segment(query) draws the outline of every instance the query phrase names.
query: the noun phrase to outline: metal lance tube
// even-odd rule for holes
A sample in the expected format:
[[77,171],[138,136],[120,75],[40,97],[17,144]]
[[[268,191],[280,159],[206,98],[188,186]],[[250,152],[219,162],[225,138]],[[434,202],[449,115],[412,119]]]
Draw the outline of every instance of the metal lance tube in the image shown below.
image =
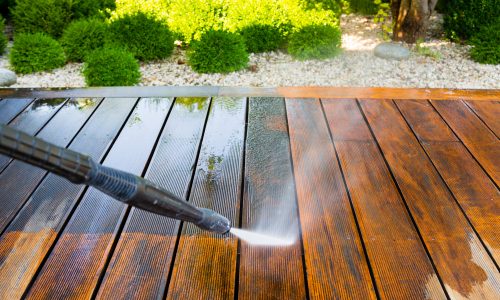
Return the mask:
[[91,186],[120,201],[135,207],[172,218],[193,223],[203,229],[223,234],[229,232],[231,227],[228,219],[212,210],[195,206],[167,191],[155,184],[145,179],[127,172],[107,167],[97,163],[89,156],[51,144],[45,141],[4,125],[0,125],[0,153],[42,168],[65,178],[76,184],[85,184]]

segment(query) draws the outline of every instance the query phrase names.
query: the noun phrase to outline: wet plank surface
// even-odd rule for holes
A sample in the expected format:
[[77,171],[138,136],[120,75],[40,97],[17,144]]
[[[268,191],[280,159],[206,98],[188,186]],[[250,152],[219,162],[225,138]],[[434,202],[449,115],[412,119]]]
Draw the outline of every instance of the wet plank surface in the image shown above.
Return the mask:
[[[170,98],[147,98],[1,99],[0,104],[0,122],[68,148],[88,154],[105,164],[143,176],[197,205],[213,209],[228,217],[234,226],[282,238],[279,245],[256,245],[229,235],[218,235],[201,231],[197,227],[126,206],[91,188],[72,184],[65,179],[7,157],[0,157],[0,299],[92,299],[126,298],[131,299],[369,299],[500,299],[500,193],[498,187],[500,159],[500,102],[497,91],[484,91],[474,96],[474,91],[409,91],[405,99],[413,95],[420,100],[361,99],[368,95],[382,95],[388,99],[402,99],[397,89],[383,89],[369,92],[356,89],[267,89],[266,94],[275,98],[256,98],[254,89],[218,88],[217,92],[238,97]],[[179,96],[191,93],[186,87]],[[197,89],[195,94],[203,95],[203,89]]]

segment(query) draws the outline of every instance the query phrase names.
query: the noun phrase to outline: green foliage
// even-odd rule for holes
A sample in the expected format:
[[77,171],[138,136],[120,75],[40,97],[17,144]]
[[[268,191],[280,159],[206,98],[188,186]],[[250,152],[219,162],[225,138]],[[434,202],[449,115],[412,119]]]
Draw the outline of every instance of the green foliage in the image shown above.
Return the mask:
[[63,35],[60,41],[66,53],[68,60],[75,61],[82,61],[87,54],[92,51],[103,46],[106,38],[107,24],[98,19],[81,19],[73,22],[64,30]]
[[122,46],[134,54],[136,58],[142,61],[147,61],[169,57],[174,49],[174,38],[172,33],[166,25],[152,16],[142,12],[138,12],[131,15],[126,15],[114,20],[110,23],[109,30],[110,42]]
[[168,13],[171,0],[115,0],[116,8],[111,14],[111,19],[113,20],[121,17],[127,15],[131,15],[140,12],[147,14],[167,24],[168,18]]
[[437,60],[441,59],[441,53],[437,52],[426,46],[423,46],[422,44],[423,40],[421,39],[417,39],[415,46],[415,49],[418,54],[424,56],[432,58],[435,60]]
[[4,52],[8,42],[8,40],[4,32],[5,28],[5,20],[1,15],[0,17],[0,55],[3,55]]
[[470,41],[473,46],[470,52],[472,59],[478,62],[488,64],[500,64],[500,18],[497,18],[497,20],[491,24],[481,27],[477,34],[476,33]]
[[199,41],[194,41],[189,49],[188,54],[189,63],[194,70],[201,73],[226,73],[236,71],[246,67],[249,60],[243,37],[237,34],[219,30],[209,30],[202,35]]
[[115,47],[104,47],[91,52],[85,59],[83,71],[83,75],[88,86],[125,86],[134,85],[139,82],[141,75],[139,69],[139,63],[134,57],[134,55],[126,50]]
[[464,39],[466,40],[470,38],[477,32],[481,26],[488,25],[494,22],[500,15],[500,0],[448,0],[445,7],[444,26],[447,36],[451,39],[455,40]]
[[73,0],[17,0],[16,6],[11,9],[12,18],[14,23],[16,32],[19,33],[28,33],[43,32],[57,38],[62,34],[63,30],[71,20],[72,16]]
[[49,36],[43,33],[27,34],[28,33],[15,35],[14,44],[10,53],[10,61],[16,73],[25,74],[40,71],[48,71],[62,66],[65,64],[66,60],[62,46],[55,40]]
[[[309,9],[315,8],[316,9],[329,10],[335,13],[338,18],[341,15],[343,6],[345,6],[344,1],[340,0],[301,0],[301,4],[304,8]],[[349,2],[350,1],[345,1],[345,2]]]
[[276,50],[284,44],[285,38],[282,32],[277,28],[270,25],[261,25],[257,24],[246,27],[239,31],[240,35],[245,39],[245,44],[247,48],[248,52],[257,53]]
[[359,13],[365,15],[375,15],[378,11],[378,5],[374,3],[374,0],[348,0],[350,10],[353,12]]
[[74,4],[72,10],[74,19],[77,19],[97,16],[108,17],[110,12],[115,9],[115,0],[74,0]]
[[293,57],[300,60],[313,59],[323,59],[330,58],[336,55],[340,52],[341,40],[341,32],[339,28],[332,26],[311,25],[303,28],[299,31],[292,34],[289,41],[288,50]]
[[378,24],[380,24],[382,32],[382,38],[385,40],[390,40],[392,35],[392,27],[387,24],[387,21],[390,17],[390,4],[381,0],[374,0],[374,3],[377,7],[377,12],[374,18],[374,22]]

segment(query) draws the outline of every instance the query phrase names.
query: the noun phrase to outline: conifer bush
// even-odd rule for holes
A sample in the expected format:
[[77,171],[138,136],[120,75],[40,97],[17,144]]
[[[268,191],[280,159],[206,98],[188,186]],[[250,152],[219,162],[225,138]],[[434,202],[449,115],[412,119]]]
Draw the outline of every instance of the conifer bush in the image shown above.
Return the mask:
[[68,60],[81,62],[87,54],[94,50],[103,46],[105,42],[107,34],[107,26],[105,22],[99,19],[94,18],[92,19],[83,19],[74,21],[68,25],[68,26],[64,31],[60,41],[66,53]]
[[64,66],[66,59],[62,46],[53,38],[43,33],[36,33],[32,34],[26,33],[22,33],[15,36],[13,46],[10,53],[10,62],[15,72],[25,74],[40,71],[47,71]]
[[83,69],[83,73],[87,86],[128,86],[137,84],[139,81],[141,76],[138,63],[133,54],[124,49],[123,49],[117,47],[107,46],[93,51],[86,56]]
[[341,30],[337,27],[328,25],[324,26],[320,25],[310,25],[304,27],[290,36],[290,40],[288,46],[288,52],[295,58],[299,60],[316,59],[325,59],[333,57],[340,52],[341,40]]
[[285,41],[284,35],[279,29],[274,27],[270,25],[261,25],[257,24],[246,27],[239,31],[239,34],[244,38],[245,42],[248,52],[257,53],[276,50],[282,46]]
[[171,55],[174,48],[174,38],[172,33],[167,26],[152,16],[142,12],[138,12],[130,15],[126,15],[112,21],[109,26],[109,39],[110,43],[121,46],[131,52],[138,59],[142,61],[147,61],[165,58]]
[[226,73],[236,71],[245,68],[249,60],[248,54],[243,37],[237,34],[219,30],[209,30],[201,36],[200,41],[193,41],[188,52],[188,57],[189,63],[194,70],[201,73]]
[[3,54],[6,48],[8,41],[8,40],[4,32],[5,28],[5,20],[1,15],[0,18],[0,55],[4,55]]
[[500,18],[498,18],[497,21],[489,25],[486,25],[481,28],[478,33],[474,35],[470,42],[473,46],[470,52],[471,58],[476,61],[481,63],[490,64],[500,64]]

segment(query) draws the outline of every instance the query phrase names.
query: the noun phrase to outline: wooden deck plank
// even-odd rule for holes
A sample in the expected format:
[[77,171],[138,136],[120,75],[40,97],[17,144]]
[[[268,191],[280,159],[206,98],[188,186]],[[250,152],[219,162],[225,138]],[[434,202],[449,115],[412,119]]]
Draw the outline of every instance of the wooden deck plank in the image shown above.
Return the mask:
[[477,102],[468,100],[466,103],[483,121],[495,134],[497,138],[500,137],[500,101],[491,101]]
[[290,134],[290,139],[300,218],[302,229],[302,235],[310,298],[315,299],[376,299],[374,288],[349,199],[345,187],[319,99],[286,99],[286,104]]
[[396,101],[397,104],[439,172],[463,209],[474,227],[497,262],[500,262],[500,193],[494,184],[470,154],[465,147],[452,132],[448,139],[436,142],[431,135],[421,135],[423,126],[429,128],[429,133],[435,132],[439,136],[440,128],[449,128],[439,115],[427,101]]
[[372,267],[380,298],[385,299],[447,299],[443,288],[403,202],[381,154],[354,99],[341,101],[322,100],[322,102],[349,191],[356,213],[366,249]]
[[443,101],[430,101],[458,137],[465,145],[485,170],[491,177],[497,186],[500,184],[500,141],[469,108],[463,102]]
[[288,239],[293,244],[285,246],[253,246],[245,242],[241,241],[240,257],[238,299],[306,299],[306,290],[302,259],[302,253],[299,236],[299,227],[292,169],[285,111],[284,98],[249,98],[249,105],[245,161],[244,190],[242,216],[242,228],[247,229]]
[[[9,124],[10,127],[20,130],[29,134],[35,135],[59,110],[65,103],[66,99],[39,99],[30,104],[26,109],[13,120]],[[0,154],[0,171],[1,173],[12,160],[11,158]]]
[[[100,273],[107,263],[108,255],[112,248],[112,242],[128,207],[125,204],[115,200],[94,188],[90,188],[84,196],[55,245],[46,262],[42,268],[27,296],[28,299],[51,298],[60,298],[71,299],[80,298],[87,299],[91,297],[99,279]],[[140,175],[148,159],[162,127],[170,106],[172,102],[155,99],[140,99],[126,123],[106,158],[104,165]]]
[[[42,169],[20,161],[14,160],[0,175],[0,186],[3,186],[0,190],[0,199],[2,199],[2,207],[0,210],[0,232],[3,232],[5,228],[25,202],[29,196],[48,172]],[[68,145],[101,101],[87,102],[85,106],[81,106],[78,100],[73,101],[68,101],[50,121],[45,126],[38,134],[37,136],[49,142],[65,147]]]
[[35,100],[32,98],[26,98],[24,99],[3,99],[0,103],[0,124],[7,124],[27,107],[31,103]]
[[[238,227],[239,221],[242,181],[242,167],[245,132],[246,104],[245,98],[215,98],[213,102],[198,161],[197,168],[189,201],[198,206],[215,210],[228,218],[233,226]],[[167,293],[167,299],[235,299],[235,293],[237,264],[237,239],[233,236],[228,234],[223,236],[204,231],[189,223],[184,223],[172,272],[172,276]]]
[[[175,220],[138,209],[132,208],[119,239],[97,296],[101,299],[106,299],[110,297],[118,297],[147,298],[151,295],[157,295],[153,298],[161,298],[165,292],[169,270],[169,266],[172,259],[180,223]],[[162,132],[145,177],[180,197],[187,198],[198,151],[210,102],[207,98],[177,98]]]
[[[49,174],[29,198],[25,205],[0,238],[0,282],[1,298],[7,299],[20,297],[25,290],[46,256],[62,228],[68,216],[82,193],[85,189],[83,185],[75,185],[63,178],[53,174]],[[68,147],[73,150],[83,152],[92,157],[99,162],[111,144],[135,104],[136,99],[125,100],[119,99],[105,99]]]
[[437,269],[438,274],[442,280],[450,297],[477,299],[498,299],[500,295],[500,276],[496,267],[443,182],[434,168],[398,110],[391,101],[376,101],[362,100],[361,105],[377,140],[401,190],[407,204]]

